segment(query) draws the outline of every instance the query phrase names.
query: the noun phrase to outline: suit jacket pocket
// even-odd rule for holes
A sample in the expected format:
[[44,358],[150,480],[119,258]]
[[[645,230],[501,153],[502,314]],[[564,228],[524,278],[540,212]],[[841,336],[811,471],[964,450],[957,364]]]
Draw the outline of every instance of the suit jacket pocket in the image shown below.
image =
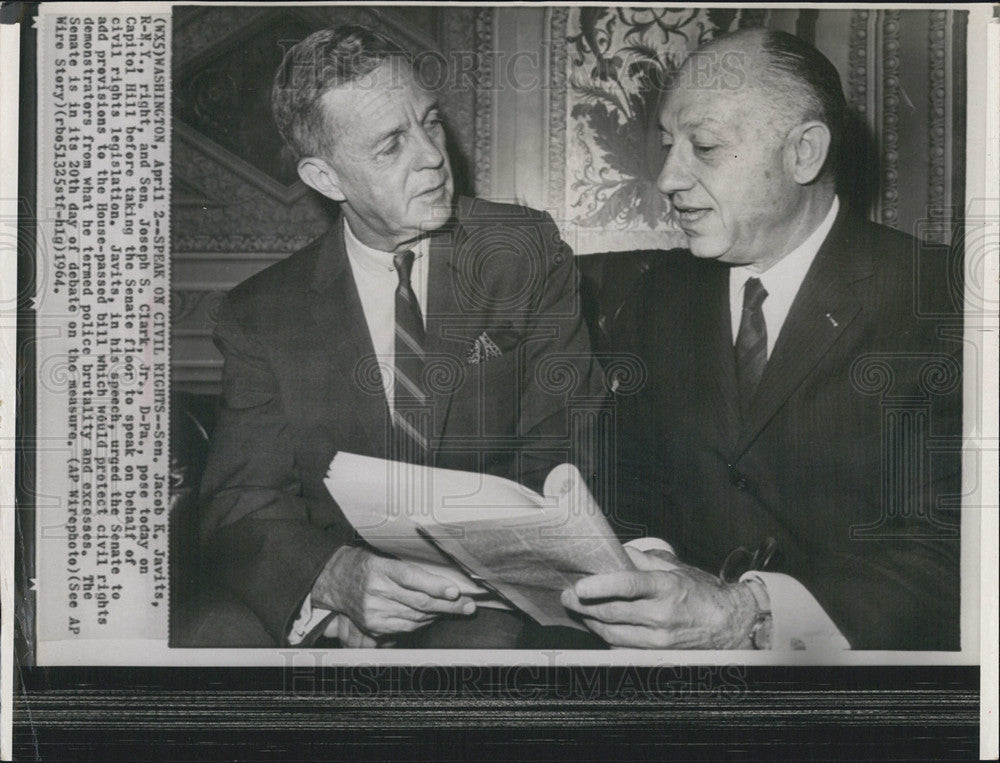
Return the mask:
[[518,378],[518,359],[516,351],[512,349],[509,353],[469,366],[470,370],[475,369],[472,375],[481,377],[483,381],[492,384],[499,384],[505,380],[509,381],[509,386],[515,385]]
[[451,435],[463,437],[474,436],[507,438],[516,435],[518,408],[520,397],[518,359],[515,351],[480,363],[466,365],[464,382],[453,394],[448,428]]

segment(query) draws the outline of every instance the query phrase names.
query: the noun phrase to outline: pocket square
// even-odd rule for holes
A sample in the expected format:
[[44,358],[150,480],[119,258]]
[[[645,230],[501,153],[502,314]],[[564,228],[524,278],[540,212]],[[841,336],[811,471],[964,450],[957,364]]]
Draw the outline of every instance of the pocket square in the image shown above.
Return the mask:
[[467,364],[478,364],[499,356],[503,354],[500,348],[490,337],[485,331],[478,336],[469,349],[466,356],[466,360]]

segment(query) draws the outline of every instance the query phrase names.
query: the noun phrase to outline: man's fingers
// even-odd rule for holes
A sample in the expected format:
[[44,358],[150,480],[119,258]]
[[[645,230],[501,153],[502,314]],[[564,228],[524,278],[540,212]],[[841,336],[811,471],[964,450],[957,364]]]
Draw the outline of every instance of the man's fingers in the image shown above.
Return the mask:
[[416,591],[395,585],[392,589],[385,591],[382,595],[386,598],[399,603],[413,610],[424,613],[470,615],[476,611],[476,603],[467,597],[462,596],[455,600],[436,598],[421,591]]
[[388,620],[405,620],[414,622],[418,624],[425,624],[435,618],[436,614],[411,607],[404,603],[385,597],[380,597],[370,601],[365,611],[365,622],[366,630],[373,632],[377,628],[380,635],[387,632],[382,625]]
[[[396,601],[384,595],[368,599],[364,612],[364,629],[368,632],[380,636],[396,632],[410,631],[432,621],[442,614],[468,615],[475,611],[475,602],[461,599],[456,602],[446,602],[439,600],[430,600],[432,610],[424,610],[412,607],[402,602]],[[392,593],[399,594],[403,589],[396,588]],[[407,623],[406,627],[399,627],[401,623]]]
[[663,632],[641,626],[618,624],[610,624],[595,620],[584,618],[584,623],[613,648],[664,648],[668,646]]
[[460,592],[456,584],[448,579],[430,572],[417,565],[397,560],[386,559],[383,571],[386,577],[401,587],[413,591],[418,591],[435,598],[453,601],[459,598]]
[[427,622],[417,622],[408,619],[392,618],[387,618],[380,622],[380,630],[382,634],[395,634],[411,632],[420,628],[427,624],[433,618],[429,616]]
[[[472,600],[460,594],[457,586],[450,581],[412,564],[376,555],[370,554],[365,557],[365,571],[362,583],[356,591],[348,614],[356,626],[361,628],[366,638],[411,631],[428,623],[440,615],[469,615],[475,611],[476,605]],[[348,639],[348,644],[369,645],[367,641],[338,626],[338,634]]]
[[584,601],[592,599],[624,599],[628,600],[654,597],[659,593],[658,579],[653,573],[645,571],[637,572],[619,572],[589,576],[578,581],[574,586],[573,591],[580,600]]
[[646,618],[643,617],[643,602],[635,602],[618,600],[599,603],[587,603],[580,600],[572,590],[567,590],[562,593],[561,601],[566,608],[578,613],[588,620],[596,620],[606,624],[640,625],[645,623]]
[[327,624],[324,629],[323,635],[328,638],[339,638],[341,619],[346,617],[346,615],[335,615]]
[[337,618],[337,635],[342,645],[351,648],[370,648],[374,647],[376,643],[374,639],[366,634],[347,617],[342,615]]

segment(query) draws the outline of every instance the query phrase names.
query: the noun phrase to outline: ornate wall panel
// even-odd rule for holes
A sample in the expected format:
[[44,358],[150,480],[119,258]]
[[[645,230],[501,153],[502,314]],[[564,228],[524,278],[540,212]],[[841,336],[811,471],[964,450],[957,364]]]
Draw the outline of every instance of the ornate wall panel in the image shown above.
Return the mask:
[[678,228],[668,220],[666,203],[654,185],[663,160],[654,128],[661,84],[691,50],[720,30],[762,25],[767,16],[758,11],[691,9],[586,7],[561,9],[551,15],[551,71],[560,73],[551,80],[548,201],[568,240],[575,242],[578,253],[680,245],[684,239]]
[[881,66],[882,70],[880,103],[881,120],[878,133],[881,138],[882,171],[881,176],[881,193],[879,197],[879,218],[885,225],[895,225],[898,221],[897,211],[899,178],[898,174],[899,154],[900,67],[901,53],[899,41],[900,11],[885,11],[881,14]]
[[[964,187],[965,12],[905,10],[857,10],[848,12],[831,11],[826,13],[850,13],[848,44],[849,64],[844,79],[849,103],[866,128],[870,146],[852,145],[855,152],[870,157],[870,162],[859,168],[879,181],[870,193],[859,192],[856,198],[876,221],[940,243],[950,239],[952,225],[961,213]],[[836,37],[817,40],[821,47],[838,45]]]

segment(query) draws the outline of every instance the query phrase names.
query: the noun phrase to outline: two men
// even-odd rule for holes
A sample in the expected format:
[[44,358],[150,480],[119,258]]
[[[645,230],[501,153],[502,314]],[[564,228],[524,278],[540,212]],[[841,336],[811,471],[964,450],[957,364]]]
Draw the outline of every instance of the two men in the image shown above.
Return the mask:
[[[211,575],[230,594],[226,605],[200,618],[188,643],[224,645],[235,630],[241,645],[304,643],[325,634],[349,646],[372,646],[376,641],[425,646],[516,647],[523,621],[518,615],[481,610],[450,581],[412,564],[380,555],[361,542],[322,483],[332,458],[339,451],[499,475],[539,488],[552,465],[583,457],[573,439],[565,411],[567,393],[601,397],[602,382],[576,302],[577,278],[572,254],[547,216],[522,208],[454,196],[442,119],[434,95],[422,86],[403,50],[363,27],[342,27],[313,34],[289,51],[274,84],[273,109],[282,135],[297,154],[299,176],[316,191],[339,204],[340,219],[325,237],[232,290],[220,311],[215,338],[225,360],[221,413],[202,487],[202,538]],[[578,390],[557,389],[535,373],[543,360],[556,354],[572,364]]]
[[[854,215],[836,195],[834,169],[841,143],[845,106],[837,71],[815,48],[788,34],[754,29],[718,39],[685,65],[662,103],[659,126],[666,157],[658,182],[689,242],[690,252],[667,254],[647,276],[620,333],[647,365],[649,382],[637,395],[620,399],[620,510],[672,546],[633,555],[641,571],[586,578],[564,594],[563,602],[609,643],[620,646],[675,648],[959,649],[959,454],[961,427],[961,297],[948,287],[950,263],[924,256],[918,241]],[[731,72],[737,60],[742,78],[712,76]]]
[[[715,41],[684,67],[662,103],[660,129],[666,157],[659,181],[691,248],[658,261],[622,317],[624,346],[648,365],[646,389],[618,400],[618,489],[618,513],[666,542],[629,550],[639,570],[585,578],[563,594],[563,603],[600,637],[615,646],[677,648],[958,649],[958,519],[941,508],[957,504],[961,377],[961,325],[943,326],[936,316],[960,314],[913,239],[855,217],[835,192],[834,169],[846,109],[837,71],[817,50],[788,34],[753,30]],[[578,311],[572,256],[548,218],[523,209],[452,198],[452,181],[437,107],[397,50],[362,29],[314,34],[292,51],[276,81],[274,109],[306,183],[341,206],[341,220],[328,236],[233,290],[220,315],[216,340],[226,359],[222,417],[203,486],[205,547],[219,579],[263,624],[272,643],[298,643],[324,632],[353,647],[388,638],[400,644],[503,647],[520,644],[520,622],[483,614],[445,580],[360,545],[321,482],[332,456],[340,450],[496,473],[536,486],[551,465],[581,452],[567,429],[566,392],[547,391],[534,372],[552,352],[574,360],[581,393],[600,398],[599,376]],[[740,81],[702,77],[711,57],[742,62]],[[451,382],[428,390],[426,368],[436,359],[450,370]]]

